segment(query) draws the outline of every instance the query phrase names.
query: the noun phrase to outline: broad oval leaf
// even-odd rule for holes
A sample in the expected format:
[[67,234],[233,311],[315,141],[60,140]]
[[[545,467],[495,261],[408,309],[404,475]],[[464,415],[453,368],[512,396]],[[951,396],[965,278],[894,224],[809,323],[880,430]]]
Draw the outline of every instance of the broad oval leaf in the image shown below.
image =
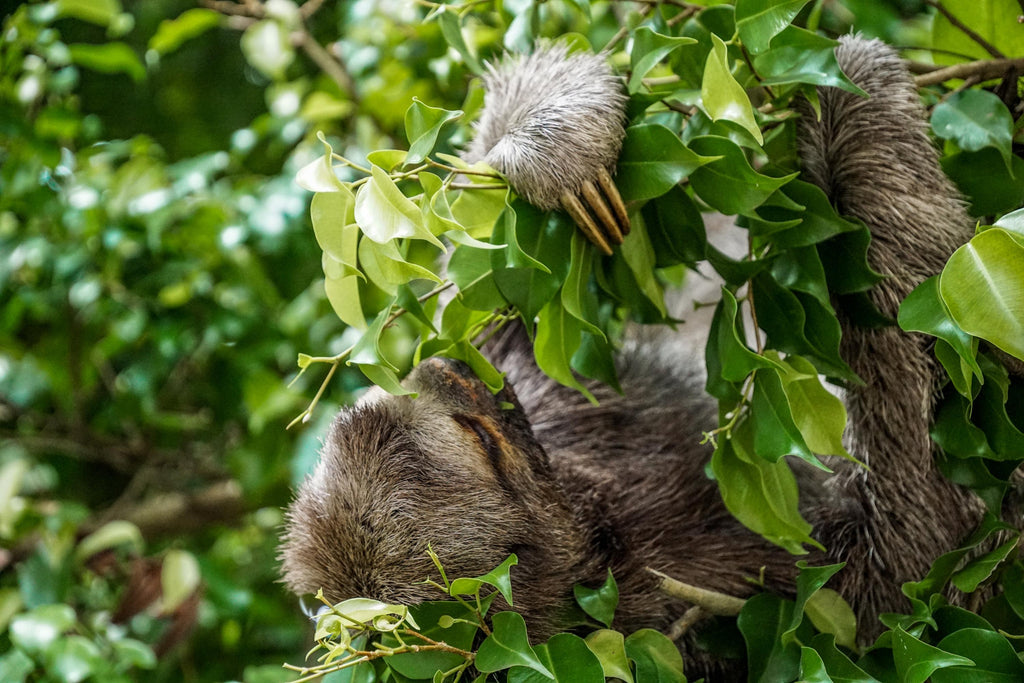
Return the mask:
[[452,111],[426,105],[414,97],[413,102],[406,111],[405,118],[405,128],[410,147],[404,163],[409,164],[418,164],[432,152],[441,129],[446,123],[456,120],[464,113],[458,110]]
[[940,138],[954,140],[960,148],[966,151],[978,151],[986,147],[992,147],[999,151],[1008,167],[1010,166],[1011,148],[1013,133],[1013,119],[1003,102],[997,95],[983,90],[971,89],[955,93],[935,106],[931,119],[932,129]]
[[386,172],[375,164],[371,169],[371,176],[364,185],[360,187],[356,195],[354,211],[356,221],[365,235],[375,242],[383,244],[397,238],[412,238],[425,240],[442,249],[444,245],[424,226],[421,210],[405,196]]
[[940,275],[939,292],[953,319],[964,331],[987,340],[1019,359],[1024,360],[1024,247],[1002,228],[992,228],[977,235],[953,254]]
[[737,123],[749,132],[762,145],[764,140],[755,118],[752,106],[745,90],[733,77],[730,70],[727,46],[717,35],[711,34],[713,48],[708,55],[701,87],[701,95],[702,107],[713,120],[725,119]]
[[619,161],[616,182],[624,201],[633,201],[650,199],[664,194],[699,167],[715,159],[700,156],[687,148],[675,133],[660,124],[641,124],[627,128]]
[[735,17],[740,39],[753,55],[757,55],[767,50],[772,39],[786,28],[809,0],[737,0],[735,8]]
[[696,44],[697,40],[687,37],[668,36],[657,33],[648,26],[641,26],[634,32],[632,45],[630,53],[631,72],[627,87],[630,93],[639,91],[644,76],[666,57],[676,49],[684,45]]
[[523,666],[534,670],[550,679],[554,679],[554,675],[540,660],[529,644],[525,621],[520,614],[513,612],[500,612],[492,618],[492,633],[481,644],[477,652],[474,664],[481,672],[490,673],[510,668],[514,666]]

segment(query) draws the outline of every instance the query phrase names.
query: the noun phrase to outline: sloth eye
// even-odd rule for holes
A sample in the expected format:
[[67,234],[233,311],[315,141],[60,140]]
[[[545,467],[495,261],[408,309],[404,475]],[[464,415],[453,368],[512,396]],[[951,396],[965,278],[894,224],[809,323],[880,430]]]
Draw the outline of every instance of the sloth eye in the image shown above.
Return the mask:
[[491,432],[478,420],[471,416],[462,414],[457,414],[452,417],[458,425],[475,436],[483,449],[487,454],[492,465],[496,470],[500,469],[501,461],[501,449]]

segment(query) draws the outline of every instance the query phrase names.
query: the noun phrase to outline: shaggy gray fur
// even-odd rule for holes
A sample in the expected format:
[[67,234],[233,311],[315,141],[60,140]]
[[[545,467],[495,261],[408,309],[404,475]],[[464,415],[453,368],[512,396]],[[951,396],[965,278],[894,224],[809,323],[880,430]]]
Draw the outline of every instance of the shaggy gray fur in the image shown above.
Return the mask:
[[[702,391],[700,352],[686,347],[684,338],[668,330],[637,330],[625,345],[619,361],[624,397],[597,386],[598,407],[547,378],[534,365],[528,344],[517,334],[506,335],[487,350],[508,376],[508,388],[495,397],[459,362],[424,361],[405,382],[421,394],[417,400],[371,391],[357,406],[340,412],[324,447],[320,464],[288,510],[282,554],[285,583],[297,593],[323,590],[331,601],[361,595],[408,603],[438,596],[419,581],[436,573],[424,552],[431,543],[452,576],[473,576],[488,570],[514,551],[521,561],[513,571],[516,604],[537,640],[564,626],[574,583],[599,584],[610,566],[620,585],[619,628],[665,627],[688,608],[656,592],[642,567],[651,566],[691,584],[744,597],[759,590],[748,580],[763,574],[768,589],[791,593],[795,558],[740,526],[724,509],[715,485],[703,472],[710,451],[700,444],[701,432],[715,426],[716,407]],[[866,385],[849,391],[849,448],[871,471],[837,461],[832,478],[801,470],[805,510],[830,557],[849,563],[833,584],[856,609],[864,638],[877,632],[879,612],[908,608],[898,589],[902,582],[922,577],[936,556],[956,546],[978,521],[981,504],[937,473],[928,434],[937,370],[925,339],[891,328],[869,331],[844,323],[842,353]],[[834,89],[821,89],[822,121],[805,114],[801,136],[807,176],[827,190],[841,211],[863,218],[874,234],[869,261],[888,278],[871,292],[882,311],[895,317],[899,301],[922,279],[938,271],[954,248],[969,237],[971,223],[937,163],[914,87],[894,52],[877,42],[846,37],[837,53],[844,70],[872,96],[869,100]],[[609,97],[608,109],[619,106],[621,94],[593,58],[570,57],[556,48],[516,62],[521,70],[492,72],[487,119],[481,123],[482,144],[522,191],[535,191],[547,203],[585,158],[589,164],[609,164],[615,149],[604,129],[597,135],[587,128],[594,103]],[[691,675],[722,674],[724,664],[708,661],[689,635],[682,644]],[[499,162],[504,135],[517,135],[516,158]],[[542,121],[567,123],[555,135]],[[501,410],[500,401],[517,401],[517,410]],[[572,126],[568,112],[584,111]],[[591,71],[599,85],[587,90]]]
[[621,146],[623,134],[625,96],[621,80],[615,75],[602,56],[584,53],[569,54],[566,45],[556,44],[543,47],[531,55],[508,56],[497,65],[490,65],[484,78],[486,90],[485,106],[476,124],[476,135],[465,156],[470,161],[483,160],[507,177],[512,187],[529,202],[544,210],[558,209],[563,192],[578,195],[585,181],[595,181],[601,168],[613,171]]

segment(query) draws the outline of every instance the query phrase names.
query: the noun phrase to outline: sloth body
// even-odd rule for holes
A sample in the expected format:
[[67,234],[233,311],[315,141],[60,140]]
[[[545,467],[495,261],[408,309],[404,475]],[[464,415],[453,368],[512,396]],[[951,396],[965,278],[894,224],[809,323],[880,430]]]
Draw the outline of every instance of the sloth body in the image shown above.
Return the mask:
[[[574,583],[599,584],[610,567],[620,585],[619,628],[666,627],[689,606],[660,594],[643,567],[650,566],[692,585],[743,597],[762,589],[751,582],[763,576],[766,588],[789,594],[795,577],[794,557],[739,525],[724,508],[715,484],[703,472],[710,454],[700,435],[716,425],[716,406],[703,390],[699,334],[636,328],[629,333],[618,359],[623,396],[596,385],[597,406],[539,372],[522,334],[508,333],[486,350],[507,377],[507,388],[494,397],[463,364],[438,358],[422,362],[404,382],[419,398],[393,397],[376,388],[335,420],[316,469],[290,506],[282,553],[285,582],[298,593],[322,590],[331,601],[363,595],[399,603],[438,598],[433,589],[416,583],[435,573],[425,551],[430,543],[451,576],[472,576],[488,571],[513,552],[520,558],[513,572],[514,598],[536,640],[565,627]],[[865,329],[843,322],[842,355],[865,383],[847,392],[847,449],[870,469],[832,460],[833,475],[798,467],[803,512],[828,552],[810,556],[812,561],[843,561],[848,565],[829,583],[855,608],[863,640],[878,634],[878,613],[906,608],[900,583],[923,577],[936,556],[957,546],[981,518],[982,504],[937,472],[929,430],[939,370],[925,339],[890,328]],[[951,252],[969,237],[971,225],[953,187],[939,169],[915,90],[896,54],[878,42],[847,37],[836,52],[844,70],[871,98],[821,88],[822,119],[804,115],[800,135],[805,176],[825,190],[841,212],[861,219],[873,230],[870,264],[887,278],[869,294],[882,312],[894,318],[900,301],[922,280],[939,271]],[[491,134],[503,112],[488,99],[474,154],[507,173],[514,187],[529,181],[488,153],[503,144]],[[688,643],[681,643],[696,671],[713,672]]]

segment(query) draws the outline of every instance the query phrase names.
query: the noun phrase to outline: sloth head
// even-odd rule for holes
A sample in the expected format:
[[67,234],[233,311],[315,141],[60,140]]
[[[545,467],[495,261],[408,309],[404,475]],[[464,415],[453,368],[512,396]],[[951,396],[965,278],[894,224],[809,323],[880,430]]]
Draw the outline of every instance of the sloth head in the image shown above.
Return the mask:
[[374,388],[354,407],[343,410],[334,421],[315,470],[299,490],[287,513],[281,554],[285,584],[295,593],[312,593],[322,588],[329,601],[365,597],[406,604],[443,597],[435,588],[421,584],[426,578],[440,579],[426,552],[433,547],[450,578],[484,574],[514,552],[521,560],[513,575],[517,595],[532,594],[528,602],[552,605],[567,588],[560,574],[569,568],[579,535],[564,495],[551,474],[547,456],[534,437],[528,421],[510,387],[494,396],[463,362],[440,358],[423,361],[403,383],[419,397],[396,397]]

